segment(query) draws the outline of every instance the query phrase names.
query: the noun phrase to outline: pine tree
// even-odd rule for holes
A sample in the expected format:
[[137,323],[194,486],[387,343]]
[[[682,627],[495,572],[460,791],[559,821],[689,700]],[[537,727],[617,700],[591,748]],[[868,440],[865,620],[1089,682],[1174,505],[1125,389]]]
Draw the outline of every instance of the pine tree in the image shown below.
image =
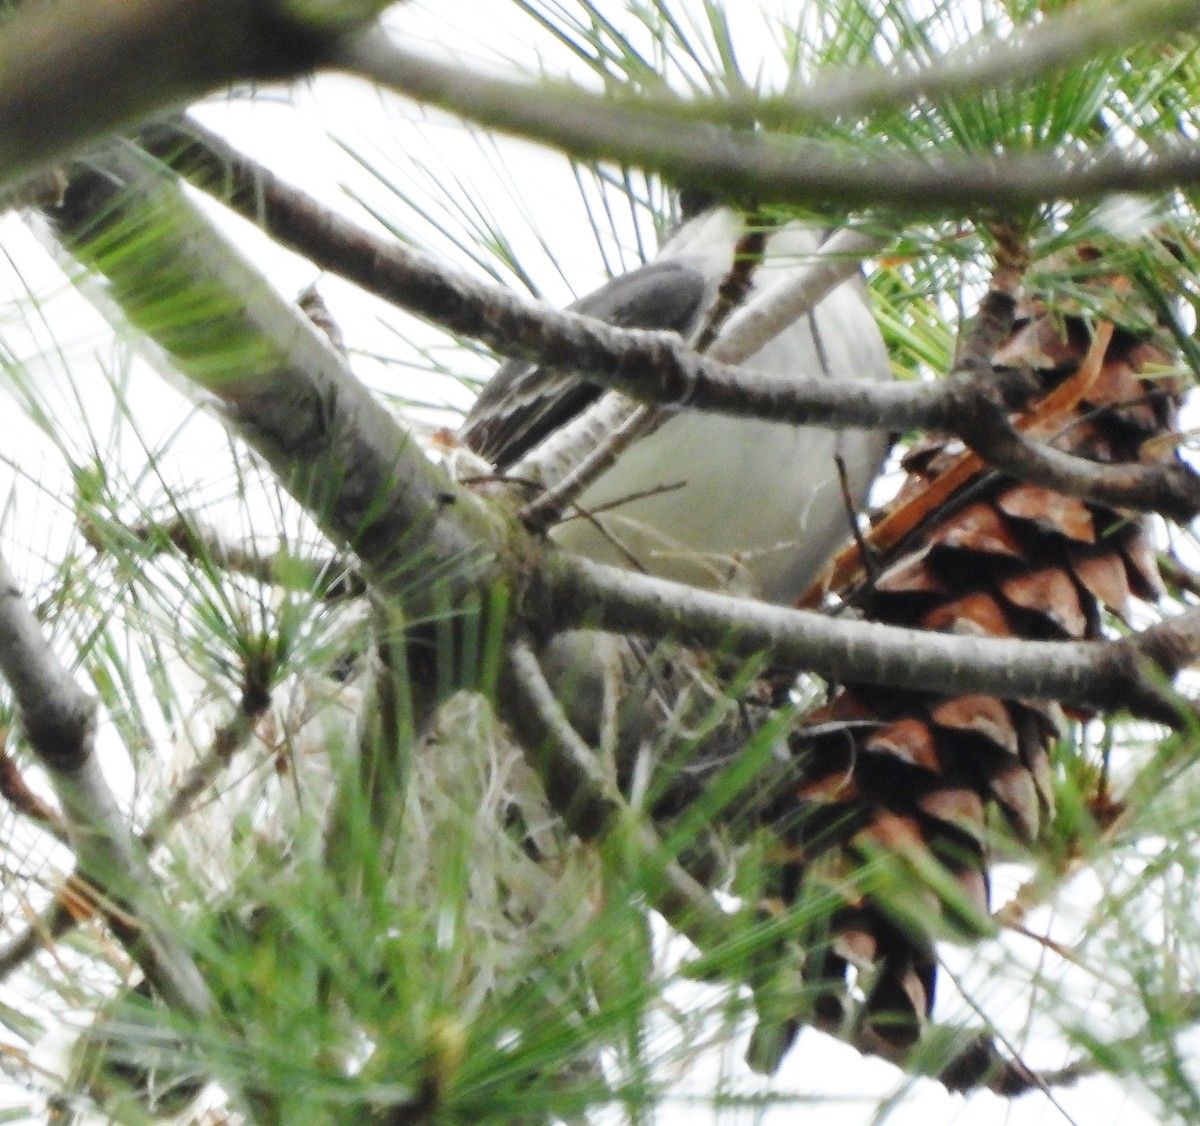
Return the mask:
[[[1200,493],[1186,458],[1196,282],[1195,5],[1145,0],[1102,5],[812,0],[780,22],[750,5],[529,0],[480,7],[536,50],[540,73],[491,78],[504,53],[462,13],[397,5],[382,36],[373,6],[61,3],[15,11],[0,33],[0,166],[11,189],[5,361],[7,502],[0,587],[6,931],[0,953],[10,1120],[285,1124],[667,1120],[688,1089],[707,1118],[773,1111],[850,1121],[824,1066],[837,1040],[865,1121],[940,1116],[991,1114],[993,1095],[1084,1107],[1135,1091],[1158,1122],[1195,1121],[1192,881],[1198,814],[1187,668],[1198,653],[1191,525]],[[795,611],[578,563],[544,538],[571,503],[472,459],[453,431],[495,356],[555,365],[654,404],[757,413],[897,435],[896,458],[850,543]],[[804,384],[767,404],[724,358],[762,233],[794,220],[840,230],[808,280],[827,289],[863,264],[898,382],[835,395]],[[746,212],[744,252],[699,350],[554,312],[593,283],[576,262],[585,242],[608,273],[650,257],[684,189],[701,188]],[[243,83],[224,121],[305,120],[307,97],[274,107],[271,92],[314,71],[345,70],[423,108],[368,147],[335,109],[328,135],[360,170],[356,197],[335,207],[211,129],[178,106]],[[564,237],[541,195],[548,168],[510,133],[550,148],[581,222]],[[451,48],[445,64],[418,50],[431,26]]]

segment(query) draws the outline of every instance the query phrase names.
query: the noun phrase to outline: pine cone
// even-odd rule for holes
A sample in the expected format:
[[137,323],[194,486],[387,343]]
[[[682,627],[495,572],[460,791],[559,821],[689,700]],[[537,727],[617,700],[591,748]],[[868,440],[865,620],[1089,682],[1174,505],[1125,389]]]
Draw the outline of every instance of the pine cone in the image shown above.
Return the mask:
[[[813,714],[792,742],[805,778],[776,816],[786,841],[781,898],[789,903],[815,882],[835,890],[841,901],[824,944],[805,953],[805,979],[816,992],[815,1015],[839,1026],[850,1015],[895,1053],[915,1042],[932,1011],[936,978],[935,937],[987,933],[989,905],[987,864],[988,810],[999,810],[1015,837],[1030,844],[1055,809],[1050,750],[1062,734],[1063,711],[1052,703],[849,684]],[[1123,618],[1133,597],[1155,601],[1164,591],[1143,520],[987,471],[975,474],[883,561],[877,578],[855,598],[867,619],[900,626],[994,637],[1079,640],[1102,637],[1105,611]],[[1082,394],[1056,422],[1039,413],[1055,396],[1040,400],[1031,411],[1040,434],[1050,425],[1058,448],[1099,462],[1145,462],[1175,457],[1173,443],[1153,441],[1173,429],[1179,388],[1145,374],[1170,358],[1147,334],[1116,330],[1096,374],[1083,372],[1092,341],[1085,322],[1034,306],[1025,312],[993,361],[998,368],[1026,366],[1036,371],[1048,394],[1082,378]],[[907,505],[966,453],[957,441],[931,437],[904,460],[910,476],[895,505]],[[757,1032],[750,1062],[772,1070],[798,1027],[794,1020],[789,1031]],[[851,1010],[851,979],[862,997],[860,1010]]]

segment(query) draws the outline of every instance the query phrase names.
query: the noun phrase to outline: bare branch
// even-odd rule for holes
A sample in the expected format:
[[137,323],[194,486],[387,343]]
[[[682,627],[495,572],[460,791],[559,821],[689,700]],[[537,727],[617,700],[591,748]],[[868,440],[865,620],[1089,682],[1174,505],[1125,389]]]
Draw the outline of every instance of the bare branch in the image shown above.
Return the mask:
[[[334,542],[351,546],[362,561],[365,575],[382,592],[402,593],[414,608],[440,584],[448,587],[441,605],[453,605],[498,574],[497,547],[503,536],[504,517],[456,486],[427,458],[414,439],[350,372],[328,341],[299,310],[279,296],[182,193],[174,177],[127,147],[116,147],[74,170],[61,207],[46,212],[70,251],[104,272],[123,311],[171,355],[182,371],[221,402],[226,419],[267,462],[284,487],[295,496]],[[205,309],[204,331],[156,316],[155,303],[163,292],[177,292],[184,284]],[[153,253],[104,257],[101,247],[110,232],[153,242]]]
[[[291,185],[189,117],[149,125],[137,135],[142,146],[291,249],[382,298],[455,333],[480,340],[500,354],[529,360],[551,369],[568,370],[651,402],[675,402],[648,389],[668,381],[631,347],[645,340],[669,345],[678,341],[674,334],[622,330],[568,311],[557,311],[505,288],[483,283],[405,245],[362,228]],[[756,351],[858,270],[861,259],[883,248],[881,239],[848,229],[833,236],[801,277],[733,314],[707,355],[725,365],[736,365]],[[614,373],[618,370],[633,382],[622,382]]]
[[[121,528],[124,534],[131,536],[151,552],[176,550],[193,563],[215,566],[226,572],[242,575],[265,585],[312,591],[324,602],[364,596],[366,585],[350,557],[303,558],[293,555],[265,554],[252,545],[229,543],[214,529],[187,513],[178,513],[166,522],[143,521]],[[81,529],[85,540],[98,553],[108,549],[101,527],[87,522]]]
[[162,807],[150,820],[140,837],[140,843],[147,851],[154,851],[168,831],[188,814],[202,794],[212,785],[237,754],[248,746],[253,736],[257,721],[265,712],[269,704],[269,697],[256,698],[246,693],[241,704],[230,719],[215,731],[209,750],[188,772]]
[[62,843],[68,843],[67,829],[61,814],[47,803],[29,787],[17,764],[5,748],[0,744],[0,792],[14,808]]
[[[218,380],[176,341],[163,342],[228,404],[238,424],[336,540],[353,542],[371,579],[410,596],[414,551],[427,575],[431,567],[454,565],[453,586],[465,592],[494,571],[496,523],[467,497],[454,492],[366,392],[296,310],[272,295],[231,250],[212,240],[208,225],[196,217],[176,190],[132,161],[118,166],[144,192],[163,200],[155,218],[161,264],[186,262],[229,294],[230,329],[221,339],[242,339],[249,330],[289,342],[286,351],[271,351],[235,382]],[[1027,645],[1018,642],[935,636],[863,623],[836,623],[669,585],[659,585],[582,562],[573,565],[547,554],[545,581],[534,579],[533,621],[561,627],[584,625],[677,638],[692,646],[722,646],[733,636],[741,652],[768,651],[783,662],[813,669],[828,677],[915,686],[954,681],[964,690],[991,690],[1004,697],[1052,697],[1106,707],[1121,702],[1158,717],[1174,716],[1173,706],[1147,678],[1134,650],[1111,646]],[[72,210],[70,190],[65,215],[81,223],[96,210]],[[172,245],[161,229],[180,231],[185,218],[194,225]],[[932,386],[907,389],[936,399],[939,393]],[[111,204],[110,181],[101,184]]]
[[[985,463],[1014,477],[1112,507],[1158,513],[1185,524],[1200,514],[1200,476],[1186,461],[1109,465],[1071,455],[1022,434],[1009,420],[1007,408],[1026,404],[1039,384],[1028,372],[993,369],[958,371],[942,380],[916,384],[883,384],[866,381],[797,380],[713,364],[679,346],[670,355],[658,350],[653,360],[671,366],[669,381],[673,383],[671,403],[737,416],[765,418],[802,424],[899,430],[921,427],[959,436]],[[563,465],[571,464],[570,454],[632,412],[604,402],[561,430],[528,461],[515,469],[515,475],[555,480]],[[619,383],[626,394],[644,402],[665,389],[663,382],[651,388],[627,368],[606,383]]]
[[[736,366],[857,270],[860,258],[881,248],[877,239],[855,231],[839,232],[795,282],[751,303],[732,317],[708,356],[698,355],[673,334],[619,329],[568,311],[557,311],[502,288],[481,283],[400,244],[371,234],[287,185],[207,131],[190,122],[159,124],[143,132],[144,143],[293,249],[401,307],[496,349],[621,391],[638,402],[824,426],[905,430],[923,427],[960,435],[988,459],[1017,477],[1119,507],[1160,512],[1184,522],[1200,513],[1200,478],[1187,466],[1107,466],[1074,458],[1020,437],[997,405],[1034,393],[1036,387],[1023,372],[966,372],[935,383],[803,380],[742,371]],[[610,403],[595,407],[602,415],[585,416],[537,454],[534,468],[515,475],[535,475],[552,484],[579,461],[579,451],[596,449],[595,433],[608,433],[633,411]]]
[[548,555],[541,573],[531,578],[529,618],[547,629],[589,627],[656,638],[671,637],[688,646],[748,656],[761,653],[780,666],[810,670],[830,680],[927,690],[931,684],[953,685],[957,693],[984,692],[1004,698],[1052,699],[1106,711],[1124,708],[1164,723],[1177,723],[1190,706],[1161,685],[1200,652],[1200,610],[1191,610],[1131,638],[1114,642],[1033,642],[933,633],[863,621],[839,620],[714,593],[558,554]]
[[[166,832],[188,814],[200,796],[215,780],[236,754],[248,744],[253,735],[255,721],[267,705],[254,692],[244,692],[241,705],[230,720],[217,729],[208,752],[188,773],[158,812],[153,815],[137,842],[149,853],[156,849]],[[78,868],[66,878],[63,891],[33,920],[25,930],[0,948],[0,982],[4,981],[24,963],[91,916],[95,897],[89,893],[79,894],[78,889],[88,887]],[[78,909],[82,903],[89,904],[85,910]],[[255,701],[263,705],[256,710]]]
[[107,786],[95,758],[95,702],[83,692],[53,654],[5,562],[0,557],[0,667],[18,702],[30,744],[47,771],[65,814],[82,874],[118,902],[131,904],[137,922],[138,940],[130,951],[160,994],[173,1006],[196,1017],[209,1012],[213,1001],[194,963],[166,923],[164,906],[156,900],[155,883],[145,859]]
[[840,284],[859,274],[862,260],[882,250],[885,244],[882,238],[845,227],[831,236],[802,270],[795,271],[787,284],[777,285],[758,298],[748,301],[732,315],[706,354],[710,359],[729,365],[737,365],[754,355],[767,343],[811,311]]
[[42,950],[51,946],[59,938],[74,928],[78,920],[68,906],[61,892],[21,933],[0,948],[0,982],[6,981],[13,973]]
[[[573,444],[584,433],[578,424],[582,422],[587,434],[600,434],[600,440],[578,458],[562,476],[556,478],[545,461],[536,455],[516,467],[515,474],[519,478],[532,471],[533,477],[547,481],[546,489],[520,510],[519,518],[530,531],[544,531],[561,520],[566,509],[632,445],[657,429],[666,420],[663,409],[644,405],[636,405],[626,402],[593,404],[583,420],[577,420],[554,435],[554,456],[563,464],[567,464]],[[598,407],[604,407],[604,418],[614,412],[621,420],[610,428],[603,423],[597,425],[594,413]]]
[[952,409],[956,421],[950,431],[958,436],[990,466],[1018,479],[1042,485],[1057,492],[1117,508],[1159,513],[1184,525],[1200,514],[1200,476],[1184,461],[1146,463],[1103,464],[1068,454],[1045,443],[1029,440],[1010,424],[1001,406],[980,393],[977,379],[965,384],[966,392]]
[[[500,574],[497,545],[502,519],[468,495],[454,490],[355,379],[302,315],[274,295],[229,247],[218,241],[177,190],[135,161],[117,160],[113,167],[157,205],[150,228],[156,233],[157,269],[187,267],[228,297],[220,312],[230,319],[220,341],[253,339],[253,362],[234,380],[215,378],[208,355],[187,352],[197,344],[191,336],[162,342],[227,404],[238,426],[336,541],[353,543],[372,582],[412,599],[413,568],[449,582],[448,605]],[[810,668],[828,677],[918,687],[941,682],[1009,697],[1055,698],[1107,708],[1121,703],[1159,718],[1174,718],[1176,706],[1147,675],[1143,655],[1129,646],[1044,645],[931,635],[857,622],[834,623],[645,579],[546,553],[544,577],[531,576],[530,621],[553,628],[587,625],[654,636],[670,636],[697,647],[724,646],[733,638],[741,653],[767,651],[784,663]],[[99,201],[73,185],[59,221],[82,226],[100,201],[113,202],[111,179],[90,186],[101,193]],[[138,294],[163,290],[155,277],[121,278],[119,286],[136,320]],[[908,389],[938,401],[933,385]],[[1176,629],[1185,633],[1191,624],[1185,614]],[[130,255],[120,265],[133,270]]]
[[774,127],[792,125],[802,121],[830,121],[836,118],[901,107],[917,100],[939,101],[956,96],[978,94],[984,90],[1010,88],[1112,50],[1128,51],[1139,43],[1150,42],[1195,27],[1200,18],[1192,0],[1131,0],[1123,3],[1094,3],[1075,6],[1045,18],[1040,24],[1018,29],[1006,40],[983,38],[958,48],[920,68],[888,69],[864,66],[823,71],[803,89],[786,95],[754,98],[734,93],[727,100],[699,100],[688,108],[699,118],[733,124],[751,114],[762,124]]
[[653,829],[636,817],[599,766],[597,755],[572,726],[542,670],[535,652],[527,641],[518,639],[511,645],[509,657],[514,694],[510,717],[528,734],[537,728],[542,738],[523,739],[523,745],[538,749],[531,757],[531,765],[539,773],[548,794],[569,828],[585,839],[602,839],[623,824],[628,846],[634,848],[639,858],[632,869],[648,876],[646,890],[656,908],[681,933],[703,950],[725,936],[731,921],[705,888],[669,857]]
[[907,157],[865,158],[830,144],[767,133],[753,134],[685,120],[686,115],[571,89],[565,97],[557,86],[489,77],[473,70],[437,62],[397,47],[382,31],[373,30],[343,42],[336,61],[339,66],[397,92],[503,132],[541,142],[580,160],[610,159],[656,172],[673,182],[705,185],[732,197],[741,195],[770,202],[820,205],[836,198],[845,208],[893,206],[919,214],[1015,212],[1053,200],[1090,200],[1117,192],[1154,193],[1200,182],[1200,143],[1181,141],[1139,158],[1111,151],[1075,156],[1014,154],[997,157]]
[[[1006,40],[987,34],[953,49],[923,66],[856,66],[821,70],[811,81],[782,95],[760,94],[740,86],[719,96],[682,98],[672,93],[608,91],[608,101],[647,113],[660,114],[671,122],[688,121],[742,127],[749,120],[762,127],[794,130],[803,123],[822,123],[884,110],[902,109],[917,101],[939,102],[949,98],[1016,86],[1111,50],[1124,50],[1194,28],[1200,19],[1191,0],[1126,0],[1122,3],[1098,3],[1076,6],[1015,30]],[[543,80],[539,86],[543,97],[575,110],[592,104],[593,99],[576,85],[561,81]]]
[[375,4],[338,5],[336,16],[311,5],[303,8],[272,0],[69,0],[63,3],[21,5],[0,28],[0,181],[11,182],[44,163],[63,157],[83,143],[188,102],[237,80],[270,80],[305,74],[327,54],[333,37],[375,16]]

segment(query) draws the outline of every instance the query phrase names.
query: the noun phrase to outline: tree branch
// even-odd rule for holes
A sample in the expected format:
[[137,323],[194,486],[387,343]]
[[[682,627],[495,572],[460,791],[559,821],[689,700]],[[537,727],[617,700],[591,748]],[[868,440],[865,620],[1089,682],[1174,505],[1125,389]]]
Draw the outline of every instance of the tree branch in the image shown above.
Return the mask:
[[[1129,51],[1135,46],[1193,29],[1200,20],[1192,0],[1130,0],[1124,3],[1103,2],[1077,5],[1044,18],[1039,24],[1017,28],[1007,40],[983,38],[953,49],[920,68],[855,67],[821,71],[804,89],[784,95],[755,97],[734,93],[722,99],[694,99],[686,108],[699,119],[734,125],[750,116],[766,127],[794,127],[800,122],[829,122],[838,118],[900,108],[920,100],[939,102],[958,96],[975,96],[986,90],[1011,88],[1112,50]],[[664,108],[678,108],[678,101],[661,100]]]
[[[325,603],[361,597],[366,593],[366,586],[352,559],[346,556],[304,557],[297,555],[265,554],[252,544],[229,543],[214,529],[187,513],[179,512],[165,522],[145,520],[121,528],[122,532],[134,539],[150,553],[176,551],[191,562],[203,566],[212,566],[229,573],[242,575],[264,585],[296,591],[310,591]],[[108,550],[102,530],[95,523],[85,523],[81,529],[84,539],[95,552],[102,553]]]
[[[236,754],[248,744],[253,735],[255,723],[270,703],[247,686],[238,709],[230,719],[216,730],[208,752],[191,769],[158,812],[154,814],[137,842],[149,854],[157,848],[165,834],[189,812],[202,793],[211,785]],[[20,966],[90,916],[90,909],[83,912],[68,904],[66,895],[60,894],[32,921],[25,931],[0,948],[0,983],[4,982]],[[95,897],[90,891],[80,896],[77,889],[88,886],[78,867],[66,878],[65,887],[72,890],[72,899],[94,903]]]
[[[826,123],[883,111],[902,110],[919,101],[937,102],[1017,86],[1112,50],[1125,50],[1195,28],[1200,19],[1191,0],[1128,0],[1122,3],[1093,3],[1075,6],[1014,30],[1006,40],[987,34],[950,49],[921,67],[864,65],[821,69],[808,83],[783,94],[760,94],[741,85],[719,95],[684,98],[669,92],[617,88],[608,92],[607,101],[646,115],[655,114],[673,124],[682,121],[743,128],[749,120],[761,127],[793,131],[807,123]],[[543,79],[538,85],[542,98],[583,114],[597,99],[573,83]]]
[[947,413],[954,416],[954,423],[947,432],[957,435],[991,467],[1021,480],[1038,484],[1059,493],[1121,509],[1157,513],[1185,525],[1200,514],[1200,475],[1184,461],[1169,462],[1106,464],[1068,454],[1044,442],[1031,441],[1011,425],[1003,408],[989,395],[977,376],[969,377],[947,395]]
[[66,0],[62,3],[21,5],[0,27],[0,182],[9,182],[71,152],[83,143],[191,101],[235,81],[272,80],[304,74],[330,54],[334,38],[374,17],[378,6],[369,0],[339,5],[296,5],[277,0]]
[[[652,390],[655,385],[677,381],[659,373],[632,347],[644,339],[669,345],[678,342],[674,334],[622,330],[575,313],[555,310],[505,288],[483,283],[393,239],[383,238],[341,216],[236,149],[192,119],[185,117],[151,124],[137,134],[140,145],[271,235],[276,241],[393,304],[457,334],[479,340],[499,353],[582,375],[649,402],[676,401]],[[843,229],[828,240],[803,276],[735,312],[706,356],[718,363],[734,366],[751,355],[858,270],[862,259],[883,248],[882,239],[860,232]],[[700,401],[691,405],[722,409]]]
[[633,870],[648,876],[645,889],[655,909],[700,949],[707,949],[727,935],[731,920],[705,888],[668,855],[654,830],[634,813],[601,769],[596,753],[576,732],[544,674],[536,654],[527,640],[517,639],[510,648],[509,657],[512,695],[500,694],[512,702],[504,710],[507,719],[523,732],[522,743],[558,814],[570,830],[587,840],[602,840],[622,825],[626,831],[626,845],[637,851]]
[[[302,315],[268,290],[263,281],[198,217],[174,185],[126,155],[110,157],[108,175],[85,171],[56,218],[86,256],[83,234],[101,213],[106,227],[135,221],[155,238],[155,255],[105,262],[116,293],[135,321],[146,316],[150,297],[179,286],[181,271],[208,287],[210,315],[203,333],[181,331],[147,316],[146,326],[188,372],[225,402],[235,424],[336,542],[351,542],[376,588],[419,605],[418,579],[445,585],[441,596],[426,590],[426,606],[452,607],[506,573],[499,551],[508,536],[510,575],[533,572],[523,613],[538,627],[591,626],[679,640],[697,647],[735,646],[740,653],[766,652],[784,664],[812,669],[827,677],[914,687],[953,682],[964,691],[992,691],[1003,697],[1049,697],[1106,708],[1122,704],[1161,719],[1175,719],[1177,703],[1160,690],[1141,651],[1129,645],[1072,646],[940,636],[858,622],[832,622],[616,572],[546,551],[543,560],[536,541],[521,542],[483,502],[453,488],[355,379]],[[132,183],[143,198],[140,213],[127,198],[119,207],[114,175]],[[229,376],[231,349],[244,348],[247,362]],[[1173,637],[1184,637],[1194,624],[1187,614],[1177,620]]]
[[47,803],[29,787],[16,762],[2,745],[8,734],[3,731],[0,735],[0,793],[12,807],[62,843],[67,844],[69,840],[66,824],[61,814]]
[[1128,639],[1112,642],[1034,642],[933,633],[863,621],[840,620],[701,590],[559,554],[547,555],[541,572],[530,579],[525,617],[545,629],[593,628],[654,638],[670,637],[687,646],[745,656],[761,654],[780,666],[812,671],[830,680],[926,690],[933,684],[953,685],[956,693],[986,692],[1003,698],[1051,699],[1108,712],[1123,708],[1164,723],[1177,724],[1192,707],[1162,685],[1200,654],[1200,609],[1192,609]]
[[685,120],[686,113],[647,109],[638,104],[550,84],[513,81],[425,58],[394,45],[382,30],[374,29],[342,41],[334,64],[392,90],[499,131],[537,141],[582,161],[611,160],[656,172],[672,182],[707,186],[733,199],[740,196],[779,203],[822,205],[835,198],[845,208],[892,206],[918,214],[1016,213],[1052,200],[1093,200],[1116,192],[1155,193],[1200,182],[1200,143],[1181,141],[1139,158],[1111,150],[1074,157],[1038,154],[991,157],[861,157],[835,145],[766,133],[753,134]]
[[[139,320],[149,296],[177,286],[184,266],[222,295],[207,326],[215,336],[164,332],[161,322],[147,324],[178,362],[225,402],[236,424],[335,541],[352,543],[377,589],[413,600],[416,575],[448,584],[441,606],[451,606],[504,574],[498,553],[503,526],[485,505],[451,486],[342,365],[301,314],[273,294],[226,244],[213,240],[210,225],[194,215],[178,190],[135,160],[121,159],[109,171],[126,177],[149,201],[139,222],[156,237],[154,261],[105,263],[133,320]],[[589,626],[676,639],[699,648],[735,645],[740,653],[766,651],[782,663],[812,669],[828,677],[916,687],[954,681],[963,691],[992,691],[1003,697],[1049,697],[1106,708],[1122,703],[1157,718],[1174,719],[1176,706],[1147,675],[1145,655],[1127,645],[1046,645],[922,634],[860,622],[837,623],[645,579],[545,552],[543,577],[520,554],[540,549],[512,541],[514,573],[534,571],[526,610],[532,622],[554,628]],[[78,239],[104,203],[111,226],[116,192],[108,178],[99,180],[99,199],[91,199],[81,186],[70,190],[59,222]],[[240,342],[251,361],[228,376],[230,341]],[[1175,628],[1179,637],[1194,624],[1185,614]],[[97,173],[84,173],[84,183],[96,188]],[[138,214],[126,200],[124,222]],[[221,340],[221,354],[212,356],[213,338]],[[143,271],[136,276],[119,275],[117,269]]]
[[[481,283],[393,240],[381,238],[330,211],[191,121],[159,123],[140,134],[146,147],[269,232],[284,245],[395,304],[459,334],[477,339],[503,354],[520,357],[619,390],[638,402],[824,426],[905,430],[923,427],[960,435],[983,456],[1019,478],[1120,507],[1164,513],[1184,523],[1200,513],[1200,479],[1188,466],[1108,466],[1075,458],[1020,437],[998,407],[1037,389],[1023,372],[978,371],[931,383],[807,380],[742,371],[736,366],[857,270],[860,258],[881,248],[878,239],[860,232],[840,231],[796,280],[737,311],[707,355],[698,355],[673,334],[621,329],[566,311],[558,311],[497,286]],[[595,449],[594,429],[612,430],[614,409],[605,405],[602,421],[581,420],[536,457],[533,472],[551,483],[578,460],[579,449]]]
[[[365,577],[381,592],[403,597],[416,617],[455,605],[502,574],[498,556],[506,534],[504,517],[466,491],[458,488],[427,458],[415,440],[347,369],[345,361],[302,313],[276,293],[183,194],[173,176],[128,147],[117,147],[74,169],[62,205],[45,212],[71,252],[106,275],[122,312],[167,352],[183,373],[218,400],[228,422],[265,460],[279,480],[334,542],[349,545],[362,560]],[[162,294],[171,293],[185,309],[203,309],[203,316],[162,317]],[[151,249],[145,254],[106,255],[105,245],[114,236]]]
[[136,940],[129,951],[158,992],[175,1008],[196,1017],[207,1015],[212,1005],[211,996],[192,959],[166,923],[165,906],[157,899],[155,882],[146,861],[103,778],[95,756],[95,706],[53,654],[4,560],[0,557],[0,670],[12,689],[20,709],[29,743],[45,768],[64,812],[82,875],[116,902],[129,904],[136,920]]

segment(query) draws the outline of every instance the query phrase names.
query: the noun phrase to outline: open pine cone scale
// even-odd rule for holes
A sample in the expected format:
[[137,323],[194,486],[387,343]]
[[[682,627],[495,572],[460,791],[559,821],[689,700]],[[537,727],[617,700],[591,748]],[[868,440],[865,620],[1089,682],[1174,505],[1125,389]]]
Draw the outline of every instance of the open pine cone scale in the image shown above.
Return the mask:
[[[949,935],[976,937],[989,931],[989,810],[998,810],[1015,839],[1031,844],[1055,810],[1051,750],[1063,734],[1064,713],[1055,703],[1005,699],[979,694],[953,696],[847,683],[809,717],[810,726],[792,739],[804,776],[782,812],[792,862],[783,882],[783,899],[798,897],[806,879],[836,887],[844,906],[831,920],[826,950],[806,957],[808,983],[824,991],[823,1005],[861,1023],[894,1050],[903,1051],[918,1039],[932,1011],[936,977],[935,939]],[[919,524],[921,529],[877,564],[875,579],[852,597],[867,619],[906,627],[993,637],[1082,640],[1102,637],[1107,613],[1124,620],[1133,599],[1158,600],[1164,589],[1144,520],[985,470],[975,475]],[[1173,433],[1180,390],[1172,381],[1154,378],[1172,359],[1158,343],[1118,328],[1082,398],[1043,440],[1090,460],[1117,463],[1175,459]],[[1082,319],[1028,309],[995,357],[996,367],[1032,367],[1043,380],[1047,396],[1081,370],[1093,339]],[[903,462],[910,475],[894,505],[910,504],[965,453],[960,442],[931,436],[914,449]]]

